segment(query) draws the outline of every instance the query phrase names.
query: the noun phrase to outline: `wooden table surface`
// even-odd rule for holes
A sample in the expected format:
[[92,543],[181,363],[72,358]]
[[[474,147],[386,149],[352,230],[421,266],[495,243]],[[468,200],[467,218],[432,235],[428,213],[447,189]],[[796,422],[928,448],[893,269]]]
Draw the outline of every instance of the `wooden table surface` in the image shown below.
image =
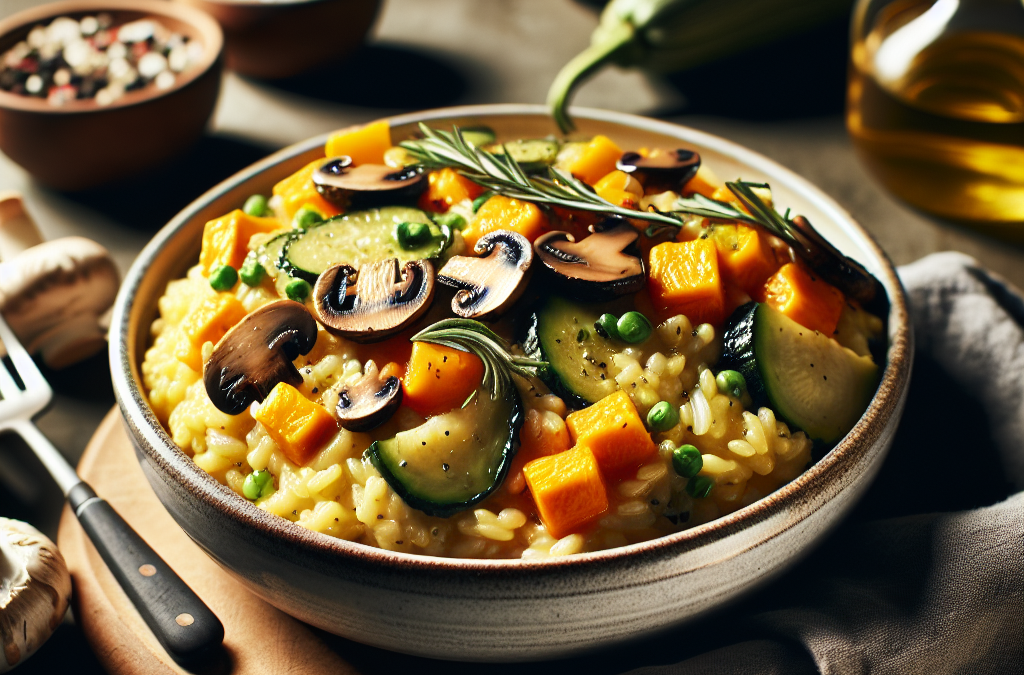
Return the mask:
[[[302,76],[274,82],[256,81],[226,72],[218,106],[205,138],[170,165],[116,185],[76,194],[53,191],[36,183],[5,156],[0,155],[0,189],[20,189],[47,238],[77,234],[90,237],[110,248],[123,272],[158,228],[210,186],[275,149],[317,134],[384,115],[430,107],[491,102],[541,102],[558,67],[585,46],[598,19],[587,3],[570,0],[386,0],[369,44],[347,64],[333,65]],[[745,144],[801,174],[830,194],[872,233],[897,264],[910,262],[933,251],[962,250],[1019,285],[1024,287],[1024,251],[914,211],[891,197],[868,175],[855,156],[841,120],[847,48],[846,21],[837,21],[800,38],[772,45],[665,80],[634,71],[608,69],[589,82],[576,97],[577,104],[656,116],[711,132]],[[113,402],[105,354],[61,373],[46,373],[56,392],[54,406],[39,420],[44,432],[74,462]],[[0,439],[0,515],[25,519],[55,537],[61,506],[60,495],[19,440]],[[89,658],[80,634],[71,626],[19,673],[53,672],[53,663],[87,664]],[[0,0],[1,18],[43,0]],[[60,652],[52,663],[46,650]]]

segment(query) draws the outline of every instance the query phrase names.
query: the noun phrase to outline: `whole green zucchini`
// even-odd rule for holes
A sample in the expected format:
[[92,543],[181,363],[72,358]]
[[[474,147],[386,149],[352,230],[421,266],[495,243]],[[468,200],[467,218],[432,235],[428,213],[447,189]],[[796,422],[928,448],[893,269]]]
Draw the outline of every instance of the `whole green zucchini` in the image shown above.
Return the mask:
[[575,127],[566,110],[573,91],[583,80],[608,64],[626,67],[642,67],[661,72],[678,71],[794,33],[849,12],[853,4],[852,0],[612,0],[602,12],[600,23],[591,36],[591,45],[567,63],[555,78],[548,92],[548,104],[560,128],[567,133]]

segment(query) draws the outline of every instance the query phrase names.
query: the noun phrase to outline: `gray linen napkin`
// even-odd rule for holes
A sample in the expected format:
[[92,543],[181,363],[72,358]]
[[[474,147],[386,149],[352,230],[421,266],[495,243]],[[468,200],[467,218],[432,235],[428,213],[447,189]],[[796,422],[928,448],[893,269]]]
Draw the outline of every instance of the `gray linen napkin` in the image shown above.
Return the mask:
[[1024,297],[1015,289],[960,253],[939,253],[899,269],[910,299],[918,353],[908,407],[892,450],[877,481],[851,518],[802,564],[753,598],[710,618],[706,627],[693,629],[703,636],[729,631],[721,646],[673,664],[632,671],[637,675],[855,673],[1004,675],[1024,672],[1024,492],[1024,362]]

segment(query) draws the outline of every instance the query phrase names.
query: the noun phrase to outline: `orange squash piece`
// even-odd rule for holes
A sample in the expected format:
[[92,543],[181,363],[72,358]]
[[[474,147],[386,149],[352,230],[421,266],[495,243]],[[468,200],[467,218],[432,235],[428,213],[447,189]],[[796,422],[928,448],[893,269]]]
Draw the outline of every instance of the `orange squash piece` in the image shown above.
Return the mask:
[[683,187],[682,194],[687,195],[698,193],[711,199],[718,189],[724,187],[722,182],[712,170],[702,163],[697,172]]
[[603,398],[593,405],[567,415],[566,422],[575,445],[584,445],[590,448],[602,470],[611,474],[637,466],[652,455],[657,449],[629,396],[623,391],[619,390]]
[[480,207],[475,216],[462,233],[467,246],[471,251],[480,237],[492,231],[503,229],[517,232],[532,242],[550,229],[549,221],[541,209],[532,203],[496,195],[490,198]]
[[403,403],[425,417],[446,412],[462,405],[473,391],[480,386],[483,376],[483,362],[476,355],[447,347],[423,342],[414,342],[403,380]]
[[350,156],[354,165],[367,164],[384,164],[384,153],[392,146],[389,125],[386,119],[368,124],[349,127],[338,131],[331,135],[325,145],[325,153],[327,157]]
[[767,238],[758,229],[741,224],[735,225],[716,225],[713,236],[718,252],[720,269],[725,282],[735,285],[755,299],[762,299],[764,283],[779,267],[772,249]]
[[692,241],[662,243],[651,249],[649,259],[649,291],[652,302],[663,319],[680,313],[686,315],[695,326],[706,322],[718,326],[726,318],[725,295],[720,272],[716,244],[708,239],[697,239]]
[[841,291],[823,280],[809,273],[796,263],[786,263],[764,285],[764,301],[804,327],[818,331],[829,336],[834,335],[846,298]]
[[440,170],[431,172],[428,176],[428,187],[419,200],[420,209],[436,212],[446,212],[453,205],[462,201],[475,199],[485,192],[483,187],[457,173],[454,169],[446,167]]
[[343,210],[325,199],[318,193],[312,180],[312,175],[315,170],[325,160],[321,158],[308,164],[298,171],[275,184],[272,190],[273,195],[282,197],[282,208],[287,218],[291,219],[300,208],[307,205],[321,214],[326,219],[341,214]]
[[253,417],[265,427],[268,433],[278,445],[289,461],[299,466],[306,464],[316,453],[327,438],[337,432],[337,422],[324,407],[308,399],[294,387],[281,381],[274,388],[261,405],[255,409]]
[[207,222],[204,227],[200,257],[200,263],[207,275],[215,268],[222,265],[229,265],[237,269],[242,263],[248,252],[249,239],[255,234],[275,231],[283,227],[276,218],[266,218],[250,216],[238,208],[226,215]]
[[615,170],[602,177],[594,186],[595,192],[604,199],[616,205],[635,209],[639,208],[640,200],[644,194],[644,188],[637,179],[622,171]]
[[538,514],[551,535],[560,538],[572,533],[607,510],[609,504],[605,485],[594,454],[587,446],[578,446],[561,453],[536,459],[526,464],[523,469],[526,481],[537,507]]
[[610,139],[603,135],[597,135],[590,141],[568,165],[568,169],[572,175],[591,185],[595,185],[601,178],[616,168],[616,163],[623,153],[621,149]]
[[184,318],[180,326],[182,336],[175,354],[176,358],[197,372],[201,372],[203,367],[201,353],[202,345],[208,341],[216,344],[228,330],[248,314],[241,302],[231,293],[218,293],[206,299]]

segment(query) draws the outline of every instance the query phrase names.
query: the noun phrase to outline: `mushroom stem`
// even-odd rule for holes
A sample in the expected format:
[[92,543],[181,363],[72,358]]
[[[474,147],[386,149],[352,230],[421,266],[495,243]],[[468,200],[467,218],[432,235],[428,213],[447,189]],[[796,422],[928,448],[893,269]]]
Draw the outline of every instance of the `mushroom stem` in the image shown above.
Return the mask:
[[43,242],[42,236],[33,220],[25,208],[22,196],[18,191],[2,191],[0,195],[0,260],[9,260],[25,250]]

